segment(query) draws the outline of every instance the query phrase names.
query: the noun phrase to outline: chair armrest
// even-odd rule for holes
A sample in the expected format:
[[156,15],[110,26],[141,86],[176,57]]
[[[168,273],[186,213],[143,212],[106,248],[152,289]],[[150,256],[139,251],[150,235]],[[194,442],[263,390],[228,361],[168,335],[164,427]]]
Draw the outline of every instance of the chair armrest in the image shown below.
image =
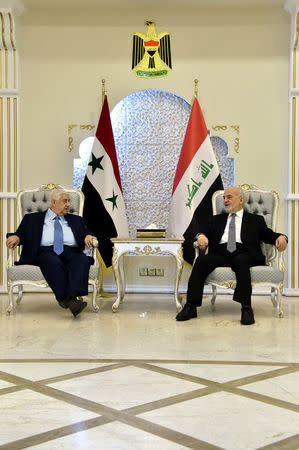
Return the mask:
[[197,240],[193,242],[193,247],[195,251],[195,257],[194,262],[195,260],[199,255],[199,248]]
[[10,248],[9,248],[7,264],[7,268],[12,267],[14,264],[14,249]]
[[15,248],[10,248],[8,249],[8,253],[7,268],[14,266],[15,261],[18,261],[20,257],[22,246],[23,245],[20,246],[20,245]]
[[285,272],[286,268],[284,258],[284,252],[279,252],[275,247],[275,256],[268,260],[266,260],[266,264],[283,272]]
[[92,246],[93,248],[97,248],[98,246],[98,240],[95,238],[93,238],[92,241]]
[[98,240],[95,238],[93,238],[92,241],[92,247],[88,249],[90,252],[90,257],[92,254],[92,256],[94,260],[94,264],[95,266],[99,266],[99,260],[97,251],[98,245]]
[[278,252],[277,265],[280,271],[285,272],[285,267],[286,269],[285,265],[284,258],[284,252]]
[[200,249],[197,241],[194,241],[193,246],[193,247],[195,250],[195,257],[193,263],[193,265],[197,257],[202,256],[206,254],[208,250],[208,246],[204,249]]

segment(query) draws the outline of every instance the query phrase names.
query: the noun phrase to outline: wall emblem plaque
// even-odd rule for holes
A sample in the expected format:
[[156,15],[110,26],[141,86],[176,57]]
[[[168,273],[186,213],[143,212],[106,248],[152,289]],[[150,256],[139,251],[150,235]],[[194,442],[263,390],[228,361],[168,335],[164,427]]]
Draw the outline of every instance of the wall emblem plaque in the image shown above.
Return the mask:
[[172,69],[170,41],[170,36],[168,32],[163,32],[156,35],[155,24],[153,21],[145,21],[145,25],[147,26],[147,33],[145,34],[139,32],[133,33],[132,64],[132,70],[136,67],[135,73],[139,77],[147,77],[149,78],[165,76],[168,74],[169,69]]

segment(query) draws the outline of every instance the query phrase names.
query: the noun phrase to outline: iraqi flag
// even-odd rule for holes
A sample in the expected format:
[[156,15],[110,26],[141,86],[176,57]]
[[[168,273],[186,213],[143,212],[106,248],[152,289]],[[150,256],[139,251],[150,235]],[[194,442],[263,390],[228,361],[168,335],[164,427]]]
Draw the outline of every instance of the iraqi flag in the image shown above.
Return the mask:
[[85,198],[83,213],[83,217],[87,227],[97,238],[99,243],[98,249],[103,262],[108,269],[112,263],[112,245],[110,238],[118,236],[124,238],[129,236],[127,220],[119,170],[107,97],[106,95],[103,105],[85,177],[82,188]]
[[183,254],[185,261],[191,264],[193,263],[194,255],[193,243],[196,235],[207,222],[212,215],[212,196],[215,191],[223,189],[223,185],[215,156],[207,129],[201,109],[197,99],[195,98],[193,104],[174,180],[169,218],[168,231],[168,236],[173,237],[184,237],[185,241],[183,245]]

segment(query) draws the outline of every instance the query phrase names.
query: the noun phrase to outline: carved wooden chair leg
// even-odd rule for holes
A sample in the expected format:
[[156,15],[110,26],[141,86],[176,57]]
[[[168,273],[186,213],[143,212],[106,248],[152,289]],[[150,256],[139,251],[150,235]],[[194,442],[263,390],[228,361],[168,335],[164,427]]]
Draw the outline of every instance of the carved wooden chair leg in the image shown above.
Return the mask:
[[93,288],[92,297],[92,305],[95,312],[97,312],[99,311],[99,307],[96,302],[96,300],[98,289],[98,283],[96,282],[94,283],[92,283]]
[[8,301],[6,309],[7,314],[10,314],[14,308],[13,287],[12,287],[8,285]]
[[18,285],[18,296],[16,300],[16,303],[19,304],[20,304],[21,300],[22,300],[23,292],[23,285]]
[[212,286],[212,294],[211,303],[213,307],[215,304],[217,292],[217,288],[213,285]]
[[281,283],[279,289],[277,289],[277,310],[279,318],[282,318],[283,316],[282,301],[283,287],[283,283]]
[[273,306],[273,307],[277,307],[277,289],[273,287],[271,289],[271,299]]

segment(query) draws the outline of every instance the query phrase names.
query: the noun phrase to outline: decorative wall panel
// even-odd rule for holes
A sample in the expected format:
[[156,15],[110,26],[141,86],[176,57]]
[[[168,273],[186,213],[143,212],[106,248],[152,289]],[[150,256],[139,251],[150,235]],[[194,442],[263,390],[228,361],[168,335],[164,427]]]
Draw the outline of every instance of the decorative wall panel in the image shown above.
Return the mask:
[[16,223],[16,208],[15,199],[19,184],[18,177],[18,168],[19,126],[18,128],[19,104],[18,75],[18,55],[15,42],[15,33],[13,15],[11,10],[0,10],[0,25],[1,29],[0,38],[0,258],[1,262],[0,277],[0,292],[6,291],[6,274],[7,250],[5,245],[6,233],[15,229]]
[[136,228],[144,227],[154,222],[160,229],[167,226],[173,180],[191,108],[190,104],[180,97],[172,93],[158,90],[144,90],[130,95],[117,104],[111,115],[120,171],[131,235],[135,236]]
[[[151,89],[137,92],[126,97],[115,106],[111,115],[117,154],[129,225],[130,234],[133,238],[136,234],[136,228],[141,228],[154,223],[160,228],[167,228],[173,181],[191,109],[191,105],[184,99],[170,92]],[[225,186],[233,184],[234,180],[234,164],[233,159],[228,158],[228,147],[225,141],[214,135],[211,139],[214,148]],[[81,158],[74,160],[74,187],[81,188],[88,160],[88,155],[85,150],[79,151]]]
[[299,229],[298,225],[299,221],[299,151],[299,126],[298,115],[299,93],[299,73],[298,69],[299,39],[299,0],[286,2],[286,7],[292,15],[291,49],[290,56],[290,83],[289,98],[290,112],[289,116],[290,124],[289,128],[290,132],[289,147],[289,192],[287,197],[288,203],[288,218],[289,216],[288,231],[289,242],[288,249],[288,285],[287,294],[297,296],[299,295],[299,248],[298,244],[299,238]]

